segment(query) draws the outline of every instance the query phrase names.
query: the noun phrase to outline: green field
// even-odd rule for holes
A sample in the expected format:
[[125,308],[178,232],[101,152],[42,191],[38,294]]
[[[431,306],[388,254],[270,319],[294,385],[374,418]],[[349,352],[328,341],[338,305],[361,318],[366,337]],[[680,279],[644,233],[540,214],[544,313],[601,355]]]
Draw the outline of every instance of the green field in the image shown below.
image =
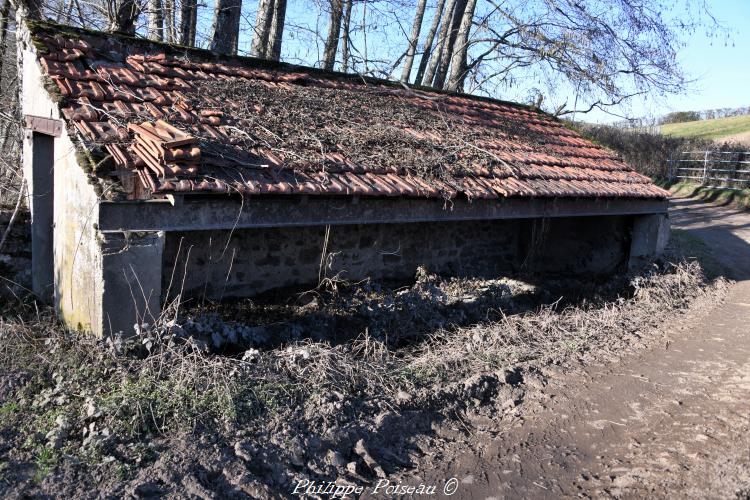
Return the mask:
[[[746,135],[750,136],[750,115],[739,116],[708,120],[704,120],[663,125],[659,128],[662,134],[680,137],[705,139],[710,140],[720,140],[728,138],[735,139],[733,136],[748,134]],[[745,137],[735,137],[742,142]]]

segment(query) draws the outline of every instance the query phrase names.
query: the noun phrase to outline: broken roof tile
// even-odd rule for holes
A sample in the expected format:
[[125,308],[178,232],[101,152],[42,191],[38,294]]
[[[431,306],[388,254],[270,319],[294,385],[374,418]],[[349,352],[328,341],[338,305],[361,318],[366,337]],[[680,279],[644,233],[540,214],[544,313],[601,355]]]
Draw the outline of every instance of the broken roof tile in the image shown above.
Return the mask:
[[122,142],[127,141],[129,137],[125,128],[106,122],[84,121],[76,121],[75,124],[80,131],[90,140],[101,144],[113,142]]

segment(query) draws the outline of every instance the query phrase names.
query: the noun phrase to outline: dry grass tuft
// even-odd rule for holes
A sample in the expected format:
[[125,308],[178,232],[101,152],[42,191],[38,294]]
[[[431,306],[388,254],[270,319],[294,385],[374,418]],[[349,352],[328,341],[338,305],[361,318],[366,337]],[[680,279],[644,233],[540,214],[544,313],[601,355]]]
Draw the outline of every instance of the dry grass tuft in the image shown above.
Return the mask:
[[[580,361],[595,362],[616,357],[675,315],[701,297],[716,298],[727,283],[721,279],[708,285],[697,262],[655,267],[649,274],[631,279],[623,290],[622,279],[601,286],[590,301],[547,304],[531,311],[508,313],[504,293],[499,303],[482,302],[486,319],[463,326],[440,328],[396,346],[365,331],[357,338],[334,345],[326,341],[292,340],[271,349],[250,348],[230,355],[215,354],[206,342],[185,334],[171,311],[130,339],[99,341],[67,331],[55,321],[50,309],[37,309],[33,302],[0,309],[0,432],[15,451],[15,464],[33,464],[40,479],[55,472],[75,470],[78,477],[98,477],[102,464],[115,464],[112,474],[129,474],[143,466],[143,457],[153,456],[148,447],[158,438],[170,443],[199,429],[198,437],[212,436],[231,447],[239,436],[247,436],[257,453],[273,453],[273,467],[285,472],[290,460],[299,460],[285,440],[315,443],[323,436],[337,436],[328,446],[351,446],[346,437],[367,435],[384,410],[406,415],[440,414],[451,419],[457,408],[493,398],[482,383],[505,383],[505,397],[514,397],[515,383],[549,365],[577,366]],[[423,297],[426,290],[441,291],[441,284],[423,276],[413,290],[399,290],[400,297]],[[460,282],[447,282],[460,295],[464,290]],[[400,329],[398,320],[383,323]],[[283,475],[273,481],[287,482]]]
[[[100,342],[65,331],[49,317],[3,318],[0,323],[0,366],[5,377],[19,377],[25,382],[3,397],[43,409],[58,397],[65,401],[53,408],[78,421],[81,430],[95,421],[97,426],[127,436],[191,429],[201,425],[236,425],[288,416],[297,408],[315,404],[331,393],[361,400],[394,397],[401,391],[427,391],[476,373],[531,362],[564,362],[593,350],[617,352],[623,344],[640,336],[645,330],[659,325],[670,311],[682,309],[697,297],[708,293],[700,266],[696,262],[674,265],[631,280],[632,297],[561,308],[553,303],[533,312],[503,316],[499,321],[488,321],[450,331],[440,330],[397,350],[365,333],[353,341],[333,346],[325,342],[299,341],[266,351],[251,349],[236,356],[211,355],[204,343],[171,333],[173,323],[165,321],[132,339]],[[713,288],[724,286],[720,280]]]
[[[426,374],[431,378],[443,380],[447,377],[459,379],[469,374],[535,360],[558,362],[572,356],[578,356],[593,349],[616,353],[624,342],[638,337],[649,328],[657,327],[664,319],[665,312],[683,309],[695,298],[705,293],[702,283],[706,281],[698,262],[685,263],[673,266],[667,273],[654,272],[649,275],[636,277],[630,283],[634,293],[631,299],[620,298],[599,304],[583,304],[560,309],[555,305],[544,306],[534,313],[505,316],[499,322],[485,323],[450,333],[438,332],[423,346],[418,349],[409,361],[410,370]],[[726,284],[721,281],[714,285],[723,288]]]

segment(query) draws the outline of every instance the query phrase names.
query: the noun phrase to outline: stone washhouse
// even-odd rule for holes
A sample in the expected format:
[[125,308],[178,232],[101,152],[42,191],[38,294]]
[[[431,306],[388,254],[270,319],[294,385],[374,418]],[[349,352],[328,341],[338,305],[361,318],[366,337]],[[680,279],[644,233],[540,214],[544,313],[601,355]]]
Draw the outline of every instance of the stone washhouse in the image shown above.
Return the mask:
[[531,276],[578,274],[602,276],[644,264],[660,253],[668,240],[667,193],[621,161],[614,152],[592,143],[557,119],[531,107],[491,99],[403,86],[385,81],[151,42],[129,36],[74,29],[44,22],[27,22],[18,29],[22,111],[26,124],[23,157],[32,217],[33,291],[54,305],[68,326],[101,336],[119,332],[133,334],[136,322],[153,322],[166,302],[178,296],[216,299],[256,295],[273,289],[316,286],[323,275],[344,279],[409,280],[421,264],[433,272],[459,276],[527,273]]

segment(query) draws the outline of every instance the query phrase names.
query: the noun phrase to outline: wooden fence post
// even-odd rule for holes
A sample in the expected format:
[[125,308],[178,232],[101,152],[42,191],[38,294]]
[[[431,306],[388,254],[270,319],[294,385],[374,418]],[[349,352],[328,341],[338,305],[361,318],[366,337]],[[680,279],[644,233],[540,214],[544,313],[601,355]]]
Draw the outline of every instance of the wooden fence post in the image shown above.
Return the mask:
[[675,175],[674,166],[674,160],[671,154],[667,161],[667,181],[671,183],[674,179]]
[[706,184],[708,169],[708,161],[710,153],[710,149],[705,151],[704,160],[704,167],[703,171],[702,184]]

